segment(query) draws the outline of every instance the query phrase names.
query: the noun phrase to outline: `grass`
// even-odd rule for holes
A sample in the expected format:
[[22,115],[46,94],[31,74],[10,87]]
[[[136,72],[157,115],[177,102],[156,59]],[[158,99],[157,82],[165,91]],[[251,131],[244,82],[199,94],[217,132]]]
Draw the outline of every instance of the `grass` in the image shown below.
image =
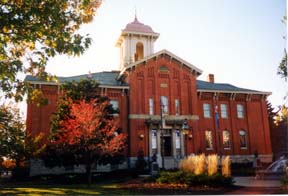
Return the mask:
[[24,186],[26,185],[16,187],[12,187],[0,188],[0,195],[29,195],[33,196],[48,195],[127,195],[132,194],[127,190],[123,190],[119,188],[117,184],[109,183],[106,183],[102,184],[92,184],[89,188],[86,184],[62,185],[59,186],[55,185],[44,185]]

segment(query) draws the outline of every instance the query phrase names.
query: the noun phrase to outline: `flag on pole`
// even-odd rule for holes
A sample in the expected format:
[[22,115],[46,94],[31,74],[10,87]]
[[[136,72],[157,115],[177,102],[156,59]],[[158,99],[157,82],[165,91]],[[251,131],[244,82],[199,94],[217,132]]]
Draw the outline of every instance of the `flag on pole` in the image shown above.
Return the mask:
[[218,106],[215,106],[215,114],[216,124],[216,128],[219,129],[219,117],[218,110]]

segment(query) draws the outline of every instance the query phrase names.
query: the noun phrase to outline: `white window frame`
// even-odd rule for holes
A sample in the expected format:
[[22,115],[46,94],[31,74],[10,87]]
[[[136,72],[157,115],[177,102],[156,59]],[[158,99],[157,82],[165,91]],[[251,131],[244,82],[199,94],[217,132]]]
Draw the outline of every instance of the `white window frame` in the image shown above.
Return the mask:
[[180,115],[180,103],[179,99],[175,99],[175,113],[177,116]]
[[227,104],[220,104],[221,118],[228,118],[228,108]]
[[153,98],[149,98],[149,115],[154,115],[154,102]]
[[237,109],[237,117],[240,118],[244,118],[244,106],[242,104],[238,104],[236,105]]
[[179,130],[176,130],[175,133],[175,149],[177,150],[181,149],[181,135]]
[[110,104],[111,104],[114,110],[118,110],[119,108],[119,101],[115,99],[111,99],[113,100],[110,100]]
[[203,112],[204,118],[211,118],[211,105],[208,103],[204,103],[203,106]]
[[151,132],[151,149],[153,150],[157,149],[157,130],[152,129]]

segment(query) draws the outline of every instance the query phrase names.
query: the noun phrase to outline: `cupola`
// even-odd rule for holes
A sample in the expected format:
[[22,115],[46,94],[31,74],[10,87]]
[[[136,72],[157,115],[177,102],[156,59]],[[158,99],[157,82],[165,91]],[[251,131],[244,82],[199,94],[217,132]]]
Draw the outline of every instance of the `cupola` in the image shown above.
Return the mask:
[[122,70],[130,64],[142,59],[154,53],[154,43],[157,39],[159,37],[159,33],[154,32],[151,27],[142,23],[138,21],[136,14],[134,20],[134,21],[126,25],[125,29],[122,30],[120,35],[116,43],[116,46],[120,48],[120,70]]

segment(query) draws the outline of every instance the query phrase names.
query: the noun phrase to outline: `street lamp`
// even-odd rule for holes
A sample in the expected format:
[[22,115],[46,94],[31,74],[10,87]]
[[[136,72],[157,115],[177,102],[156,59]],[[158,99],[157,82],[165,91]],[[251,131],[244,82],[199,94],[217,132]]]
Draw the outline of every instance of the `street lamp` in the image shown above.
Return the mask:
[[185,156],[187,156],[187,142],[186,138],[188,138],[185,136],[189,134],[189,128],[188,124],[187,119],[185,119],[182,125],[182,132],[184,136],[185,142]]

